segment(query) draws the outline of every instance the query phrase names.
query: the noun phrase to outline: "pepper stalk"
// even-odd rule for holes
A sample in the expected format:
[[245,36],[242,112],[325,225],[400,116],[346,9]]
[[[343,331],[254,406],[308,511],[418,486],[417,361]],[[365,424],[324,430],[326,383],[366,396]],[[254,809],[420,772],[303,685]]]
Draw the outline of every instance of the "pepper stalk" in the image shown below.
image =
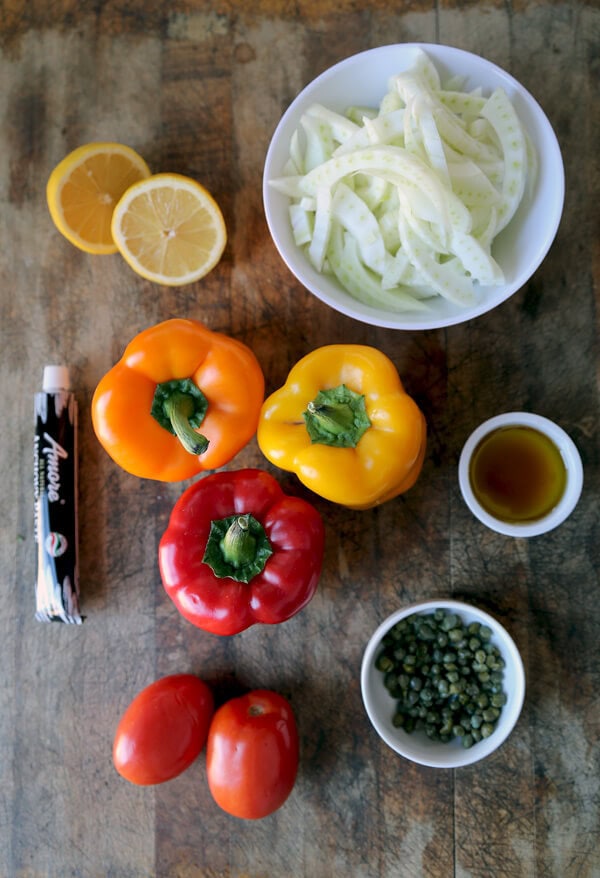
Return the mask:
[[222,578],[228,577],[237,581],[247,583],[255,576],[263,571],[269,557],[274,553],[263,526],[249,513],[239,515],[234,515],[221,519],[212,521],[203,559],[217,577]]
[[312,442],[337,447],[349,447],[354,448],[371,425],[366,409],[364,396],[342,384],[333,388],[319,391],[315,399],[309,402],[306,410],[303,415],[307,430]]
[[184,379],[175,379],[157,384],[152,405],[151,414],[161,426],[177,436],[185,450],[194,455],[199,455],[205,452],[209,444],[209,440],[195,429],[200,426],[205,416],[208,406],[208,401],[202,392],[190,378]]

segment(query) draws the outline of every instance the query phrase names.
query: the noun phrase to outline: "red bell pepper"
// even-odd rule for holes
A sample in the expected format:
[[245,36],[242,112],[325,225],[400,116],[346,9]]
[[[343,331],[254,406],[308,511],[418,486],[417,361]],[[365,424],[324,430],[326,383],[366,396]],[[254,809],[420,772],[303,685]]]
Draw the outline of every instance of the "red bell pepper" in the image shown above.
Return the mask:
[[302,609],[312,598],[320,576],[324,551],[324,526],[320,515],[312,505],[300,498],[288,496],[270,474],[257,468],[214,473],[198,480],[183,493],[173,508],[168,526],[159,543],[159,568],[164,587],[181,614],[199,628],[221,635],[235,634],[256,623],[273,624],[285,621]]

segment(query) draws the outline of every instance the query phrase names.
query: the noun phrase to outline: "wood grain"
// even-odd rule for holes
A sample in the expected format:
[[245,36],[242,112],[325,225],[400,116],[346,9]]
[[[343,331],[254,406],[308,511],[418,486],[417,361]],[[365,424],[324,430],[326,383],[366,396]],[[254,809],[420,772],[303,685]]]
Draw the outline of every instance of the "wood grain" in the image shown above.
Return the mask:
[[[7,410],[1,452],[0,727],[0,877],[5,878],[329,878],[596,878],[600,875],[599,516],[598,170],[600,9],[594,0],[491,2],[256,2],[94,2],[5,0],[0,9],[0,288],[1,378]],[[270,239],[262,210],[261,179],[265,152],[278,119],[296,93],[319,72],[351,53],[393,41],[441,41],[483,54],[517,76],[537,98],[554,126],[564,155],[567,185],[564,216],[556,241],[532,280],[502,307],[472,322],[437,332],[405,333],[370,327],[337,314],[305,292],[283,265]],[[389,354],[429,422],[428,452],[422,476],[409,493],[371,512],[348,512],[309,494],[292,475],[276,473],[284,488],[314,502],[325,520],[327,539],[324,575],[312,604],[285,624],[224,639],[197,630],[179,616],[161,587],[155,549],[182,487],[135,479],[117,468],[98,445],[90,424],[90,398],[98,381],[140,329],[172,316],[195,317],[250,344],[264,368],[268,391],[280,386],[293,362],[318,345],[345,341],[372,344]],[[400,759],[375,736],[361,704],[359,665],[368,635],[389,612],[410,601],[437,596],[463,597],[492,612],[511,632],[524,656],[528,687],[522,718],[506,744],[486,761],[456,772],[422,768]],[[274,688],[291,699],[301,733],[301,766],[295,790],[283,809],[263,821],[244,823],[221,813],[208,793],[203,756],[182,776],[157,788],[135,788],[118,777],[111,764],[112,738],[119,716],[134,695],[159,675],[195,671],[213,687],[218,702],[251,687]],[[91,257],[72,248],[53,228],[44,199],[49,171],[72,147],[100,138],[127,142],[143,154],[153,170],[175,170],[204,182],[222,206],[230,238],[221,264],[202,282],[179,289],[160,288],[137,278],[118,256]],[[530,409],[558,421],[573,437],[584,459],[585,487],[578,509],[559,530],[530,541],[508,539],[481,528],[460,499],[455,469],[463,442],[478,422],[508,409]],[[44,626],[33,619],[32,402],[45,362],[68,360],[80,403],[80,503],[83,627]],[[253,440],[234,462],[269,469]]]

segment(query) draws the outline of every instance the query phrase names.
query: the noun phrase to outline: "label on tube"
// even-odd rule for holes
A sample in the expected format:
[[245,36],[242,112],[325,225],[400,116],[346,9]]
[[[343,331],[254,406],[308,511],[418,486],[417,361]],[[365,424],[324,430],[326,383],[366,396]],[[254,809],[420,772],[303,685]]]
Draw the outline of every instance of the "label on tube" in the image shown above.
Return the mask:
[[37,553],[36,598],[36,619],[43,622],[56,621],[80,625],[83,621],[79,607],[77,501],[77,401],[71,390],[68,369],[63,366],[45,366],[42,392],[35,394],[34,472],[35,538]]

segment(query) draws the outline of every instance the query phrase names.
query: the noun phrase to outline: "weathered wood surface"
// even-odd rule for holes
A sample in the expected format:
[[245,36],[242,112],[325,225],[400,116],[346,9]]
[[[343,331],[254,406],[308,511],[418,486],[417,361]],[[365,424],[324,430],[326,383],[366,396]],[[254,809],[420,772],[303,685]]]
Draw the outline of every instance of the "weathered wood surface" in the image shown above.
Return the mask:
[[[310,2],[105,2],[5,0],[0,8],[0,290],[4,416],[1,465],[0,714],[0,875],[4,878],[201,878],[277,878],[281,876],[375,878],[598,878],[600,867],[599,489],[598,176],[600,10],[595,0],[555,2]],[[445,332],[405,333],[367,327],[336,314],[307,294],[283,266],[268,235],[261,204],[261,172],[268,141],[282,110],[315,74],[355,51],[395,41],[441,41],[483,54],[520,78],[545,109],[558,134],[566,165],[567,193],[563,223],[549,255],[526,287],[493,313]],[[428,418],[430,437],[424,472],[413,491],[373,512],[352,513],[312,498],[327,522],[326,565],[318,593],[307,609],[283,626],[222,639],[199,632],[179,617],[160,587],[155,548],[181,487],[134,479],[115,467],[96,442],[88,417],[94,385],[140,329],[171,316],[194,317],[243,340],[256,351],[273,390],[300,356],[323,343],[350,341],[376,345],[391,357]],[[359,664],[368,633],[394,608],[417,598],[462,595],[494,613],[514,635],[526,664],[528,687],[523,715],[508,742],[485,762],[454,773],[421,768],[396,757],[372,732],[361,704]],[[247,687],[273,687],[290,698],[299,719],[303,752],[297,786],[285,807],[264,822],[242,823],[217,810],[207,791],[203,758],[179,778],[158,788],[136,788],[119,779],[111,764],[112,737],[119,715],[136,692],[161,674],[196,671],[214,686],[218,698]],[[221,264],[202,283],[176,290],[159,288],[137,278],[119,257],[90,257],[72,248],[53,228],[45,206],[45,184],[51,169],[72,147],[100,138],[125,142],[142,152],[154,170],[175,170],[198,178],[217,196],[228,222],[229,244]],[[528,542],[501,537],[482,528],[460,500],[456,477],[459,449],[471,429],[486,417],[507,409],[529,409],[555,419],[571,434],[583,455],[586,485],[577,511],[558,531]],[[59,359],[71,364],[80,402],[80,504],[82,598],[87,620],[81,628],[43,625],[33,620],[32,401],[45,363]],[[236,465],[266,465],[254,442],[236,459]],[[302,494],[293,477],[282,476],[283,485]]]

